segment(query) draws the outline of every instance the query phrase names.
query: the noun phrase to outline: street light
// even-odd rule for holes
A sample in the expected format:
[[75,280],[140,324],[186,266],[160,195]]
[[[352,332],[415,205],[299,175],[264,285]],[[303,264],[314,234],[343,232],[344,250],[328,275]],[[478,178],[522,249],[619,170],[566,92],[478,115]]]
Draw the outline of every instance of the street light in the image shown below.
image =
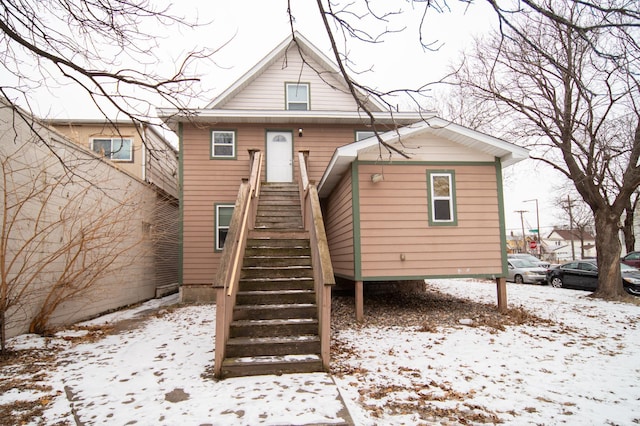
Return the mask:
[[522,202],[535,202],[536,208],[537,231],[537,238],[538,250],[539,258],[542,259],[542,249],[540,235],[540,228],[539,213],[538,204],[538,200],[537,198],[535,199],[525,200]]

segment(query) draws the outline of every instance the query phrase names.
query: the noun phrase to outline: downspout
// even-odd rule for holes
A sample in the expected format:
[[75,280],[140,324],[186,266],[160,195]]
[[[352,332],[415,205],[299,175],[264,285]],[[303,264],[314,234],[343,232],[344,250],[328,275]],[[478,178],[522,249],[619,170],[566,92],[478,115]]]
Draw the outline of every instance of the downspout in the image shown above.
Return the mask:
[[147,155],[146,150],[146,129],[145,129],[143,124],[141,123],[139,124],[141,131],[140,129],[141,141],[142,139],[141,159],[142,165],[141,163],[142,171],[141,175],[142,177],[142,181],[147,182],[146,175],[146,159]]

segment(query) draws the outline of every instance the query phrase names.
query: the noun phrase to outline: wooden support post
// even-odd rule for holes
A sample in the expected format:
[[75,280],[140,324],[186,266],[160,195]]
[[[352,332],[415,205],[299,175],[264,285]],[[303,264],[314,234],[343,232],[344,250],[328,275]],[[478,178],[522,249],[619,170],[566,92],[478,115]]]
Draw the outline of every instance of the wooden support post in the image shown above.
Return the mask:
[[507,300],[506,281],[506,277],[500,277],[496,278],[497,290],[497,294],[498,308],[499,312],[507,312]]
[[364,309],[363,304],[364,306],[363,297],[363,281],[355,281],[355,298],[356,308],[355,306],[356,314],[356,321],[361,323],[364,319]]

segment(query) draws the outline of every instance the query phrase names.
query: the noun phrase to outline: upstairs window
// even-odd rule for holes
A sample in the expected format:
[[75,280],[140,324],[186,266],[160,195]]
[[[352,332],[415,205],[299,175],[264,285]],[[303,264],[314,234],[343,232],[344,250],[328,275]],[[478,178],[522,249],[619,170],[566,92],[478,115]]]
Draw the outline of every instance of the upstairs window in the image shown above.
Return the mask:
[[91,143],[91,149],[95,152],[108,158],[114,161],[127,162],[133,161],[133,146],[132,139],[124,138],[94,138]]
[[215,250],[219,251],[223,250],[226,239],[229,229],[230,224],[234,209],[234,204],[217,204],[215,207]]
[[371,137],[375,135],[375,132],[373,131],[356,131],[356,136],[355,140],[358,141]]
[[229,130],[213,130],[211,138],[211,158],[221,159],[236,159],[236,136],[235,131]]
[[298,110],[305,111],[310,109],[309,94],[309,83],[286,83],[286,110]]
[[453,171],[427,171],[428,183],[429,215],[429,221],[430,225],[457,225],[455,195],[455,183]]

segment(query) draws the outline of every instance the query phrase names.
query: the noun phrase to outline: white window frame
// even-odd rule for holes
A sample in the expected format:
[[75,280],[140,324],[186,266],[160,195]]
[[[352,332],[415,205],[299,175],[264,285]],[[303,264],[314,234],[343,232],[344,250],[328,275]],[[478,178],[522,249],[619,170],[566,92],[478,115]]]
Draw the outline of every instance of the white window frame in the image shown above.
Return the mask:
[[[286,110],[299,111],[306,111],[310,110],[310,83],[285,83],[285,104]],[[304,87],[306,97],[306,101],[292,100],[289,99],[289,89],[295,86],[299,89]],[[291,108],[291,105],[304,105],[304,108]]]
[[[429,221],[430,225],[457,225],[457,219],[455,193],[455,175],[453,171],[427,171],[428,176],[429,196]],[[446,195],[436,195],[434,182],[436,178],[441,178],[446,177],[449,182],[449,193]],[[449,219],[438,219],[436,216],[436,201],[446,201],[448,206],[449,214]]]
[[[236,159],[236,151],[237,139],[235,130],[221,130],[217,129],[211,131],[211,148],[210,157],[213,159]],[[216,134],[227,134],[231,135],[231,143],[232,151],[230,155],[222,154],[216,154],[216,147],[227,147],[230,145],[226,143],[216,143]]]
[[[91,139],[91,149],[95,152],[104,156],[112,161],[117,162],[133,162],[133,138],[117,137],[97,137]],[[108,153],[96,150],[95,145],[96,141],[109,141],[110,145],[110,149]],[[125,141],[129,143],[128,158],[114,158],[113,154],[119,155],[123,150],[124,146],[119,145],[125,142]],[[116,144],[119,146],[118,149],[113,149]]]
[[220,213],[221,209],[226,208],[230,208],[232,211],[231,215],[233,215],[234,204],[226,203],[215,204],[215,251],[222,251],[224,247],[224,242],[220,237],[220,231],[225,230],[228,232],[225,235],[225,241],[228,234],[229,225],[220,225]]

